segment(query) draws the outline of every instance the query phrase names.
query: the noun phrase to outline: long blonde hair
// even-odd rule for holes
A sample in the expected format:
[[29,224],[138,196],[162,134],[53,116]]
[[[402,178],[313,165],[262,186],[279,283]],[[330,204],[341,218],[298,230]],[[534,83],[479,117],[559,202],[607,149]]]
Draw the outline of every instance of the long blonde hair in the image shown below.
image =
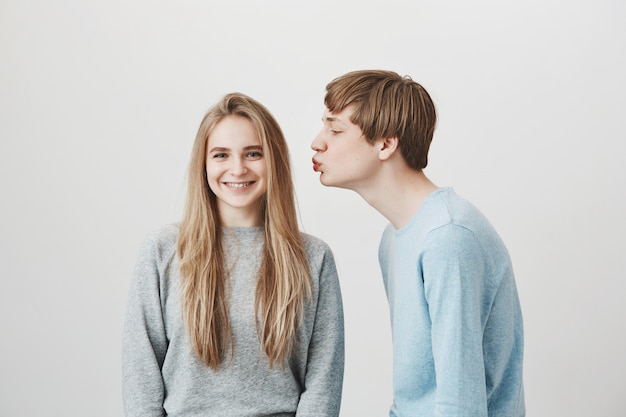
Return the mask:
[[185,325],[194,351],[206,365],[217,371],[228,350],[232,358],[234,351],[233,340],[229,322],[226,282],[228,276],[222,244],[222,229],[215,195],[209,188],[206,173],[207,140],[215,126],[226,116],[240,116],[250,121],[255,128],[261,141],[267,173],[267,190],[262,202],[261,213],[264,229],[264,242],[263,255],[256,288],[255,303],[257,330],[263,351],[268,355],[270,367],[279,362],[283,367],[295,344],[305,302],[311,295],[311,286],[304,244],[299,232],[288,148],[282,130],[270,112],[259,102],[241,93],[230,93],[207,112],[200,125],[193,147],[188,176],[188,192],[184,214],[177,243],[177,253],[180,259],[182,308]]

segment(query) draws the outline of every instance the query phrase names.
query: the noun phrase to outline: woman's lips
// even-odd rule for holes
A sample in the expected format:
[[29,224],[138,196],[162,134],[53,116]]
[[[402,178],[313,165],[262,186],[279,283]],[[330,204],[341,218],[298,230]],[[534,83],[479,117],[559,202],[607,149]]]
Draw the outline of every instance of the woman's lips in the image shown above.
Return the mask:
[[254,183],[254,181],[249,181],[245,182],[224,182],[223,184],[230,189],[235,190],[240,190],[244,189],[248,187]]

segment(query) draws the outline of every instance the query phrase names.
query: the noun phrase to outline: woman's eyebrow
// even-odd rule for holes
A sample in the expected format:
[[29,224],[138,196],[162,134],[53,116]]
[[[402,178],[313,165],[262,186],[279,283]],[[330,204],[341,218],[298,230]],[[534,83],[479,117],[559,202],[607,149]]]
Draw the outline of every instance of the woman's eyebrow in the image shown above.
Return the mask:
[[[209,153],[216,152],[224,152],[231,151],[231,149],[226,147],[214,147],[209,150]],[[244,146],[243,150],[263,150],[262,146],[258,145],[252,145],[248,146]]]
[[224,152],[230,150],[229,148],[221,147],[215,147],[211,149],[210,148],[209,153],[214,152]]

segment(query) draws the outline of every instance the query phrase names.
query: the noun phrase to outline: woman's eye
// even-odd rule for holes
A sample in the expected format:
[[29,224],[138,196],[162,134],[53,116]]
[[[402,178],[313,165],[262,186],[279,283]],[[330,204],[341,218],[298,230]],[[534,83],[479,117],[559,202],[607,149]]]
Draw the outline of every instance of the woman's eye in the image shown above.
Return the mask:
[[332,134],[336,135],[342,132],[337,130],[332,130],[332,129],[330,130]]
[[248,157],[253,159],[257,159],[262,157],[262,154],[260,152],[254,151],[253,152],[249,152],[247,155]]
[[217,153],[213,155],[213,158],[218,159],[222,159],[226,157],[226,154],[224,153]]

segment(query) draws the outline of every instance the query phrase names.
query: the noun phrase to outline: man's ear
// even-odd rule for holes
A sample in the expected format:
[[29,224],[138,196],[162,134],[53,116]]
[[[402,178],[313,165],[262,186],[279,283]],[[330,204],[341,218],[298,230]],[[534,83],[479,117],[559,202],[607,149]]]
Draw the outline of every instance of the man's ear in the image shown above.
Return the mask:
[[392,138],[380,139],[378,144],[379,154],[379,160],[388,160],[398,149],[399,144],[397,137],[390,137]]

